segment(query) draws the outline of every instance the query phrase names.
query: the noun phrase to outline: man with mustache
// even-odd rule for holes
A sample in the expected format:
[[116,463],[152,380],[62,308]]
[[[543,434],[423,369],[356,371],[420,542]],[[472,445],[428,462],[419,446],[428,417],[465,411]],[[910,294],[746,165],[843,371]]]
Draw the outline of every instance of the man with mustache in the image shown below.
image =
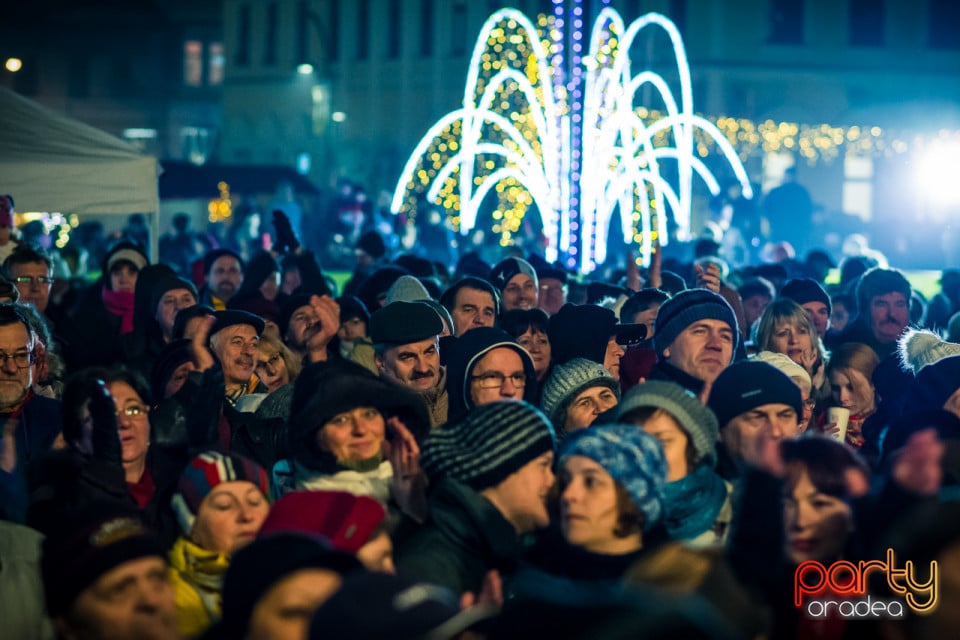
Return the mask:
[[417,392],[424,401],[430,413],[431,428],[435,428],[447,422],[448,396],[446,389],[446,369],[440,365],[439,335],[443,330],[443,322],[435,310],[423,302],[395,301],[376,311],[371,317],[370,334],[374,347],[374,361],[381,377]]
[[912,292],[910,283],[899,270],[875,267],[866,271],[861,277],[856,289],[856,294],[858,305],[858,315],[838,337],[831,341],[828,334],[828,347],[832,349],[844,343],[855,342],[866,344],[874,349],[881,361],[897,351],[897,341],[909,323],[910,319],[909,309]]
[[240,396],[253,392],[259,382],[254,376],[255,360],[260,337],[266,324],[259,316],[239,310],[216,311],[214,323],[210,331],[209,348],[221,365],[225,388],[225,398],[232,406]]

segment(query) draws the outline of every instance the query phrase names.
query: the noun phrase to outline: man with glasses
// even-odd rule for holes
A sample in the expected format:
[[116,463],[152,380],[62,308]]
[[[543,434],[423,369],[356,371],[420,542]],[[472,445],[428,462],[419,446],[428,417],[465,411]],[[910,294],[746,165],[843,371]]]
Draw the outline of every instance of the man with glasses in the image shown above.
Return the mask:
[[50,301],[50,294],[53,282],[53,270],[50,258],[39,250],[29,245],[24,244],[17,247],[4,263],[4,269],[8,279],[15,284],[20,294],[20,302],[32,304],[40,313],[45,315]]
[[490,327],[480,327],[469,331],[455,341],[450,347],[447,357],[447,381],[446,386],[449,396],[448,422],[459,421],[476,406],[502,400],[525,400],[535,404],[537,397],[536,374],[532,358],[512,337],[501,329]]
[[28,464],[49,450],[59,435],[62,422],[60,401],[36,395],[31,392],[37,338],[31,329],[27,318],[16,303],[0,303],[0,437],[0,518],[18,520],[23,516],[24,503],[23,474]]

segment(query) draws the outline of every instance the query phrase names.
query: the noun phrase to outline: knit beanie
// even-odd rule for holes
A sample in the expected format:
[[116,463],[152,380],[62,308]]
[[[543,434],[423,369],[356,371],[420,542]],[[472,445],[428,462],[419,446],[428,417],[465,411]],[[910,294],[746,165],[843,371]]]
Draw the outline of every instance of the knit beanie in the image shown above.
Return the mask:
[[903,370],[912,371],[915,376],[924,366],[932,364],[945,357],[960,354],[960,344],[944,341],[935,333],[926,329],[919,330],[907,327],[898,341],[898,349]]
[[785,283],[781,289],[780,297],[792,299],[801,306],[809,302],[820,302],[826,305],[829,315],[832,311],[832,303],[830,297],[821,285],[817,281],[810,278],[796,278]]
[[216,312],[213,308],[207,305],[202,305],[198,304],[185,308],[181,309],[176,313],[172,330],[172,336],[175,341],[184,338],[188,323],[192,319],[209,315],[214,316]]
[[488,279],[498,290],[503,291],[513,277],[519,274],[523,274],[528,276],[533,280],[534,284],[538,283],[536,271],[530,263],[523,259],[518,257],[511,257],[503,260],[495,265],[490,272]]
[[443,323],[440,317],[431,307],[420,302],[406,301],[396,301],[381,308],[372,314],[369,326],[369,333],[371,341],[375,344],[399,345],[422,341],[439,335],[443,330]]
[[692,392],[673,382],[656,380],[652,380],[633,386],[624,396],[616,411],[615,420],[625,422],[628,415],[635,410],[645,408],[653,408],[662,409],[672,416],[687,434],[696,452],[698,461],[712,467],[716,462],[716,445],[719,430],[716,416],[710,408],[704,406]]
[[48,614],[53,617],[65,614],[79,595],[99,578],[116,567],[133,560],[155,556],[166,561],[166,554],[158,539],[144,524],[138,511],[126,505],[109,502],[95,502],[64,518],[59,527],[52,527],[42,544],[40,570]]
[[620,383],[600,364],[584,358],[575,358],[565,363],[554,367],[544,385],[542,394],[541,407],[550,419],[559,436],[564,431],[565,415],[569,406],[579,394],[591,387],[604,386],[612,390],[619,400],[620,394]]
[[394,265],[388,265],[379,268],[362,282],[356,295],[372,313],[383,305],[387,293],[390,288],[402,275],[410,275],[404,268]]
[[296,532],[320,536],[327,540],[334,549],[354,554],[369,541],[371,535],[386,517],[386,511],[379,501],[368,496],[356,495],[345,491],[319,490],[315,491],[295,491],[284,495],[271,505],[270,511],[259,532],[258,537],[283,532]]
[[197,290],[193,283],[177,276],[171,273],[167,274],[161,274],[153,284],[151,289],[150,304],[148,310],[151,316],[155,315],[159,303],[163,296],[169,291],[180,289],[185,289],[190,291],[196,301],[198,298]]
[[291,574],[304,569],[327,569],[343,576],[363,568],[353,555],[332,549],[322,538],[298,533],[276,533],[257,539],[234,554],[224,577],[222,593],[222,618],[213,630],[213,637],[228,638],[245,638],[254,608],[258,602],[272,587]]
[[539,456],[555,449],[555,431],[547,418],[539,409],[524,401],[500,401],[481,405],[471,410],[463,421],[432,431],[421,448],[420,464],[433,484],[444,478],[452,478],[478,491],[495,486]]
[[115,264],[125,261],[133,265],[138,271],[146,266],[149,262],[144,252],[137,244],[128,241],[124,241],[116,244],[110,249],[105,258],[103,272],[107,276]]
[[682,291],[673,296],[660,306],[655,322],[655,330],[653,340],[655,350],[659,356],[672,344],[679,334],[696,321],[707,319],[719,320],[728,324],[733,332],[733,352],[736,353],[739,341],[739,330],[735,314],[727,301],[721,296],[706,289],[696,288]]
[[812,393],[812,381],[809,374],[803,367],[796,363],[788,356],[784,354],[765,350],[757,353],[750,358],[756,361],[765,362],[775,367],[785,374],[795,382],[799,379],[798,385],[809,393]]
[[[306,294],[296,294],[289,297],[282,307],[278,321],[278,326],[281,338],[285,338],[289,327],[290,319],[297,310],[305,306],[310,306],[310,302],[311,296]],[[366,309],[362,302],[360,304]]]
[[402,275],[388,288],[385,304],[389,304],[396,301],[403,301],[410,302],[432,298],[431,297],[422,283],[415,277],[411,275]]
[[[369,325],[370,319],[370,314],[365,305],[357,297],[349,295],[345,295],[336,299],[340,309],[340,322],[342,323],[355,318],[361,320],[365,324]],[[289,318],[295,310],[294,308],[286,317],[286,323],[289,324]],[[286,327],[284,327],[281,335],[285,334]],[[307,298],[307,304],[309,304],[309,298]],[[287,311],[286,306],[283,311]]]
[[718,423],[721,430],[734,418],[745,412],[767,404],[784,404],[794,408],[798,417],[802,416],[802,406],[800,389],[789,377],[772,365],[762,362],[748,360],[735,363],[723,370],[713,384],[707,405],[716,414]]
[[171,500],[171,505],[180,525],[183,535],[190,536],[198,510],[204,498],[219,484],[234,481],[248,481],[257,486],[265,496],[269,496],[269,490],[266,472],[255,462],[236,453],[227,453],[210,450],[199,454],[188,463],[179,480],[176,493]]
[[908,405],[918,410],[941,409],[947,401],[960,387],[960,355],[953,355],[941,359],[922,368],[918,374],[912,393],[915,398],[915,404]]
[[564,442],[559,453],[559,467],[563,465],[566,459],[572,456],[581,456],[589,458],[598,464],[617,482],[624,487],[634,504],[644,515],[644,530],[647,531],[660,522],[664,513],[664,486],[667,481],[667,464],[661,443],[633,424],[607,424],[577,431]]
[[238,253],[226,248],[219,248],[207,252],[203,258],[203,274],[209,274],[214,262],[220,258],[226,256],[230,256],[236,259],[240,266],[241,270],[244,268],[244,263]]

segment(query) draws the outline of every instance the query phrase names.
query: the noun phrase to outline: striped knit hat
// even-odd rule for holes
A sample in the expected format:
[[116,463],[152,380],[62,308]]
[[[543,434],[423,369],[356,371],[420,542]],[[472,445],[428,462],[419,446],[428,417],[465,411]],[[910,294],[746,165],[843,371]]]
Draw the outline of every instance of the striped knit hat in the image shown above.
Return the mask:
[[539,456],[555,449],[555,436],[553,427],[541,411],[524,401],[504,401],[484,404],[472,409],[462,422],[432,431],[421,449],[420,463],[433,484],[448,477],[463,483],[477,491],[493,487]]
[[619,400],[620,394],[620,385],[602,365],[585,358],[575,358],[563,364],[556,365],[544,385],[541,404],[543,411],[547,414],[559,434],[564,428],[567,409],[580,393],[592,387],[604,386],[610,388]]
[[182,473],[178,485],[177,492],[170,501],[184,535],[190,535],[199,508],[204,498],[219,484],[234,481],[249,481],[258,487],[265,496],[269,495],[269,490],[266,472],[254,461],[235,453],[226,453],[212,450],[200,453],[190,461]]
[[735,314],[729,303],[721,296],[706,289],[697,288],[683,291],[675,295],[661,305],[655,321],[654,346],[658,356],[662,357],[663,353],[687,327],[697,321],[705,319],[713,319],[725,322],[732,328],[734,341],[733,350],[736,354],[739,338],[739,330]]

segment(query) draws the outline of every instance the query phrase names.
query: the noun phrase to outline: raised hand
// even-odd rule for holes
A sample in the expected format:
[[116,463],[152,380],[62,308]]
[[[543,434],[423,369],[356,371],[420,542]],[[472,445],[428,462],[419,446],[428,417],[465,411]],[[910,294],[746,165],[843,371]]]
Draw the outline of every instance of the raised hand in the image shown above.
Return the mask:
[[402,511],[421,522],[425,519],[427,511],[426,494],[426,478],[419,465],[420,450],[415,438],[408,428],[397,416],[388,419],[386,425],[393,438],[385,443],[385,450],[393,471],[392,485],[394,498]]
[[695,265],[696,281],[696,287],[709,289],[715,293],[720,293],[721,274],[720,267],[714,263],[707,263],[704,265]]

